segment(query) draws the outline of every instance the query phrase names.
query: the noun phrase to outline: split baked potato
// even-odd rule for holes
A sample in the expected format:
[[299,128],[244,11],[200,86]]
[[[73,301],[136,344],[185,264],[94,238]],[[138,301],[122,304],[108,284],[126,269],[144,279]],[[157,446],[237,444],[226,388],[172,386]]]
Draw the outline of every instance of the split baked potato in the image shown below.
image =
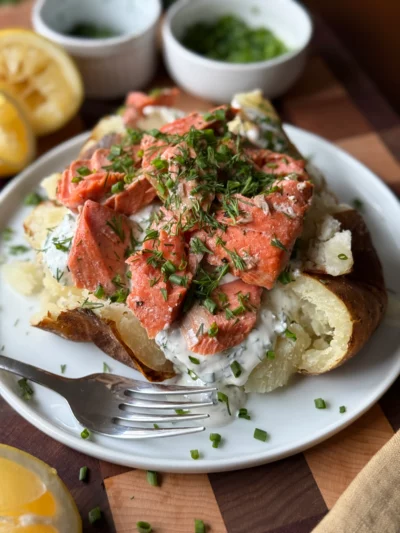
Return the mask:
[[[268,392],[287,383],[291,375],[297,372],[305,374],[321,374],[337,367],[356,354],[367,341],[380,322],[386,309],[387,299],[381,265],[372,243],[368,230],[359,212],[339,203],[332,193],[327,190],[323,177],[310,169],[315,188],[313,203],[306,219],[303,234],[298,243],[296,256],[291,262],[291,281],[285,284],[279,283],[265,295],[265,304],[277,314],[284,312],[296,340],[279,336],[274,350],[276,359],[266,359],[255,368],[245,386],[247,392]],[[128,307],[123,304],[108,303],[98,306],[96,298],[84,290],[64,286],[57,282],[40,262],[40,252],[37,266],[43,273],[42,309],[32,320],[33,326],[49,331],[69,340],[94,343],[106,353],[121,362],[137,369],[150,381],[161,381],[174,376],[173,367],[153,340],[149,340],[145,331]],[[273,135],[259,135],[261,146],[278,150],[300,158],[298,150],[288,139],[272,106],[262,98],[258,91],[247,95],[238,95],[242,108],[230,125],[231,131],[251,137],[252,128],[264,128],[253,111],[263,112],[268,129]],[[61,220],[65,213],[65,208],[50,200],[36,207],[25,222],[25,230],[28,240],[34,248],[40,249],[46,237],[45,229],[55,225],[54,220]],[[104,118],[83,148],[81,154],[86,156],[94,149],[124,131],[120,116]],[[43,183],[51,200],[55,199],[55,188],[59,175],[53,175]]]

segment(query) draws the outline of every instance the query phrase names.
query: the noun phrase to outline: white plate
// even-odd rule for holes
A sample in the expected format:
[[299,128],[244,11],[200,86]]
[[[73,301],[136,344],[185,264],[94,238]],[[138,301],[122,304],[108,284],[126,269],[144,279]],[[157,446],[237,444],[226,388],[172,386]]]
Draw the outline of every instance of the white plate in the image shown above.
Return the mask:
[[[380,398],[400,373],[400,330],[384,322],[360,354],[342,367],[323,376],[295,378],[287,387],[267,395],[250,395],[247,406],[252,417],[251,421],[239,419],[227,426],[215,430],[223,436],[224,444],[218,449],[213,449],[209,440],[209,431],[191,436],[176,438],[128,442],[97,436],[88,441],[80,439],[81,429],[73,417],[65,400],[47,389],[36,385],[33,401],[25,402],[19,397],[15,378],[5,372],[0,373],[0,391],[6,400],[25,418],[45,433],[71,447],[101,459],[133,467],[172,472],[210,472],[243,468],[276,460],[303,450],[325,439],[351,423]],[[341,150],[317,136],[287,125],[287,132],[303,154],[311,156],[313,161],[326,175],[330,186],[343,201],[359,198],[365,205],[365,216],[375,244],[383,263],[388,288],[400,295],[400,233],[393,228],[400,228],[400,204],[386,186],[363,165]],[[4,354],[58,373],[62,364],[67,364],[66,376],[75,377],[101,371],[105,360],[115,373],[138,378],[136,372],[111,359],[94,346],[73,343],[29,326],[29,318],[37,304],[36,300],[19,296],[3,282],[0,286],[0,346],[5,345]],[[22,243],[22,221],[30,208],[21,207],[24,196],[37,185],[44,176],[64,168],[76,155],[87,135],[82,134],[47,153],[8,185],[0,196],[0,228],[11,226],[18,229],[19,235],[14,242]],[[255,427],[267,430],[271,439],[266,443],[253,439]],[[316,410],[313,399],[323,397],[330,406],[325,410]],[[195,462],[190,456],[190,449],[198,449],[203,457]],[[338,413],[341,405],[348,407],[345,414]]]

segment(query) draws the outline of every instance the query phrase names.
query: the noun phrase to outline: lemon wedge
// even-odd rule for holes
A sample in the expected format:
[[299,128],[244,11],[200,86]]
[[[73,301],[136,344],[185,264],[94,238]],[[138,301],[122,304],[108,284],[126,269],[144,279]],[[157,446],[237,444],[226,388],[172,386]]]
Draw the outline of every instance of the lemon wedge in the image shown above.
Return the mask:
[[15,448],[0,444],[0,533],[82,533],[82,523],[76,506],[70,494],[54,469],[31,455]]
[[40,35],[28,30],[18,29],[6,29],[0,31],[0,89],[4,89],[23,104],[26,108],[35,134],[42,135],[50,133],[58,129],[71,119],[80,106],[83,98],[83,86],[80,74],[74,62],[64,50]]
[[2,177],[17,173],[25,167],[32,159],[35,153],[35,142],[34,135],[27,116],[23,109],[14,98],[5,92],[0,90],[0,177]]

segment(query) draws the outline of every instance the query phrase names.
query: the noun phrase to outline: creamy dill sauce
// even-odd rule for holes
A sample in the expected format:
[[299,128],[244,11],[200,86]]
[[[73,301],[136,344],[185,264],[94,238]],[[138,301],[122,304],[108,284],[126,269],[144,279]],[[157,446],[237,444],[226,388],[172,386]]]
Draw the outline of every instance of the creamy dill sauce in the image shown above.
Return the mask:
[[69,252],[76,229],[77,224],[75,215],[67,214],[58,226],[49,231],[44,244],[43,251],[43,260],[46,265],[53,276],[61,285],[73,285],[73,281],[68,266],[68,260]]

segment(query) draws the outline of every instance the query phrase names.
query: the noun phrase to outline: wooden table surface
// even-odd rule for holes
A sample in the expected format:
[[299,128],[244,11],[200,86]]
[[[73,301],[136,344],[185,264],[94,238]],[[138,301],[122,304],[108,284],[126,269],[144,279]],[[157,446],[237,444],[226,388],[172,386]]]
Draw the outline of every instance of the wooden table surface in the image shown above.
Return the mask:
[[[163,474],[161,488],[151,487],[146,481],[145,472],[118,466],[94,459],[72,450],[46,436],[19,416],[0,398],[0,441],[28,451],[55,467],[72,493],[82,515],[85,532],[94,529],[88,524],[87,513],[92,508],[100,505],[105,517],[95,530],[101,532],[129,533],[136,531],[137,520],[147,520],[153,525],[155,533],[191,533],[194,529],[193,518],[203,518],[212,533],[309,533],[328,511],[351,481],[369,460],[400,427],[400,379],[393,386],[375,406],[351,426],[313,449],[268,465],[240,471],[202,475]],[[284,120],[321,135],[348,151],[376,172],[396,193],[400,195],[400,122],[397,116],[324,23],[316,17],[316,30],[312,50],[305,73],[294,89],[275,103]],[[40,140],[39,149],[41,153],[62,141],[92,126],[100,117],[116,108],[121,102],[86,101],[78,117],[56,134]],[[16,7],[0,8],[0,27],[29,25],[30,1]],[[184,109],[198,108],[206,109],[208,104],[184,94],[179,103]],[[83,464],[90,468],[90,478],[87,484],[78,481],[78,470]],[[160,65],[160,71],[153,85],[158,86],[169,81]]]

